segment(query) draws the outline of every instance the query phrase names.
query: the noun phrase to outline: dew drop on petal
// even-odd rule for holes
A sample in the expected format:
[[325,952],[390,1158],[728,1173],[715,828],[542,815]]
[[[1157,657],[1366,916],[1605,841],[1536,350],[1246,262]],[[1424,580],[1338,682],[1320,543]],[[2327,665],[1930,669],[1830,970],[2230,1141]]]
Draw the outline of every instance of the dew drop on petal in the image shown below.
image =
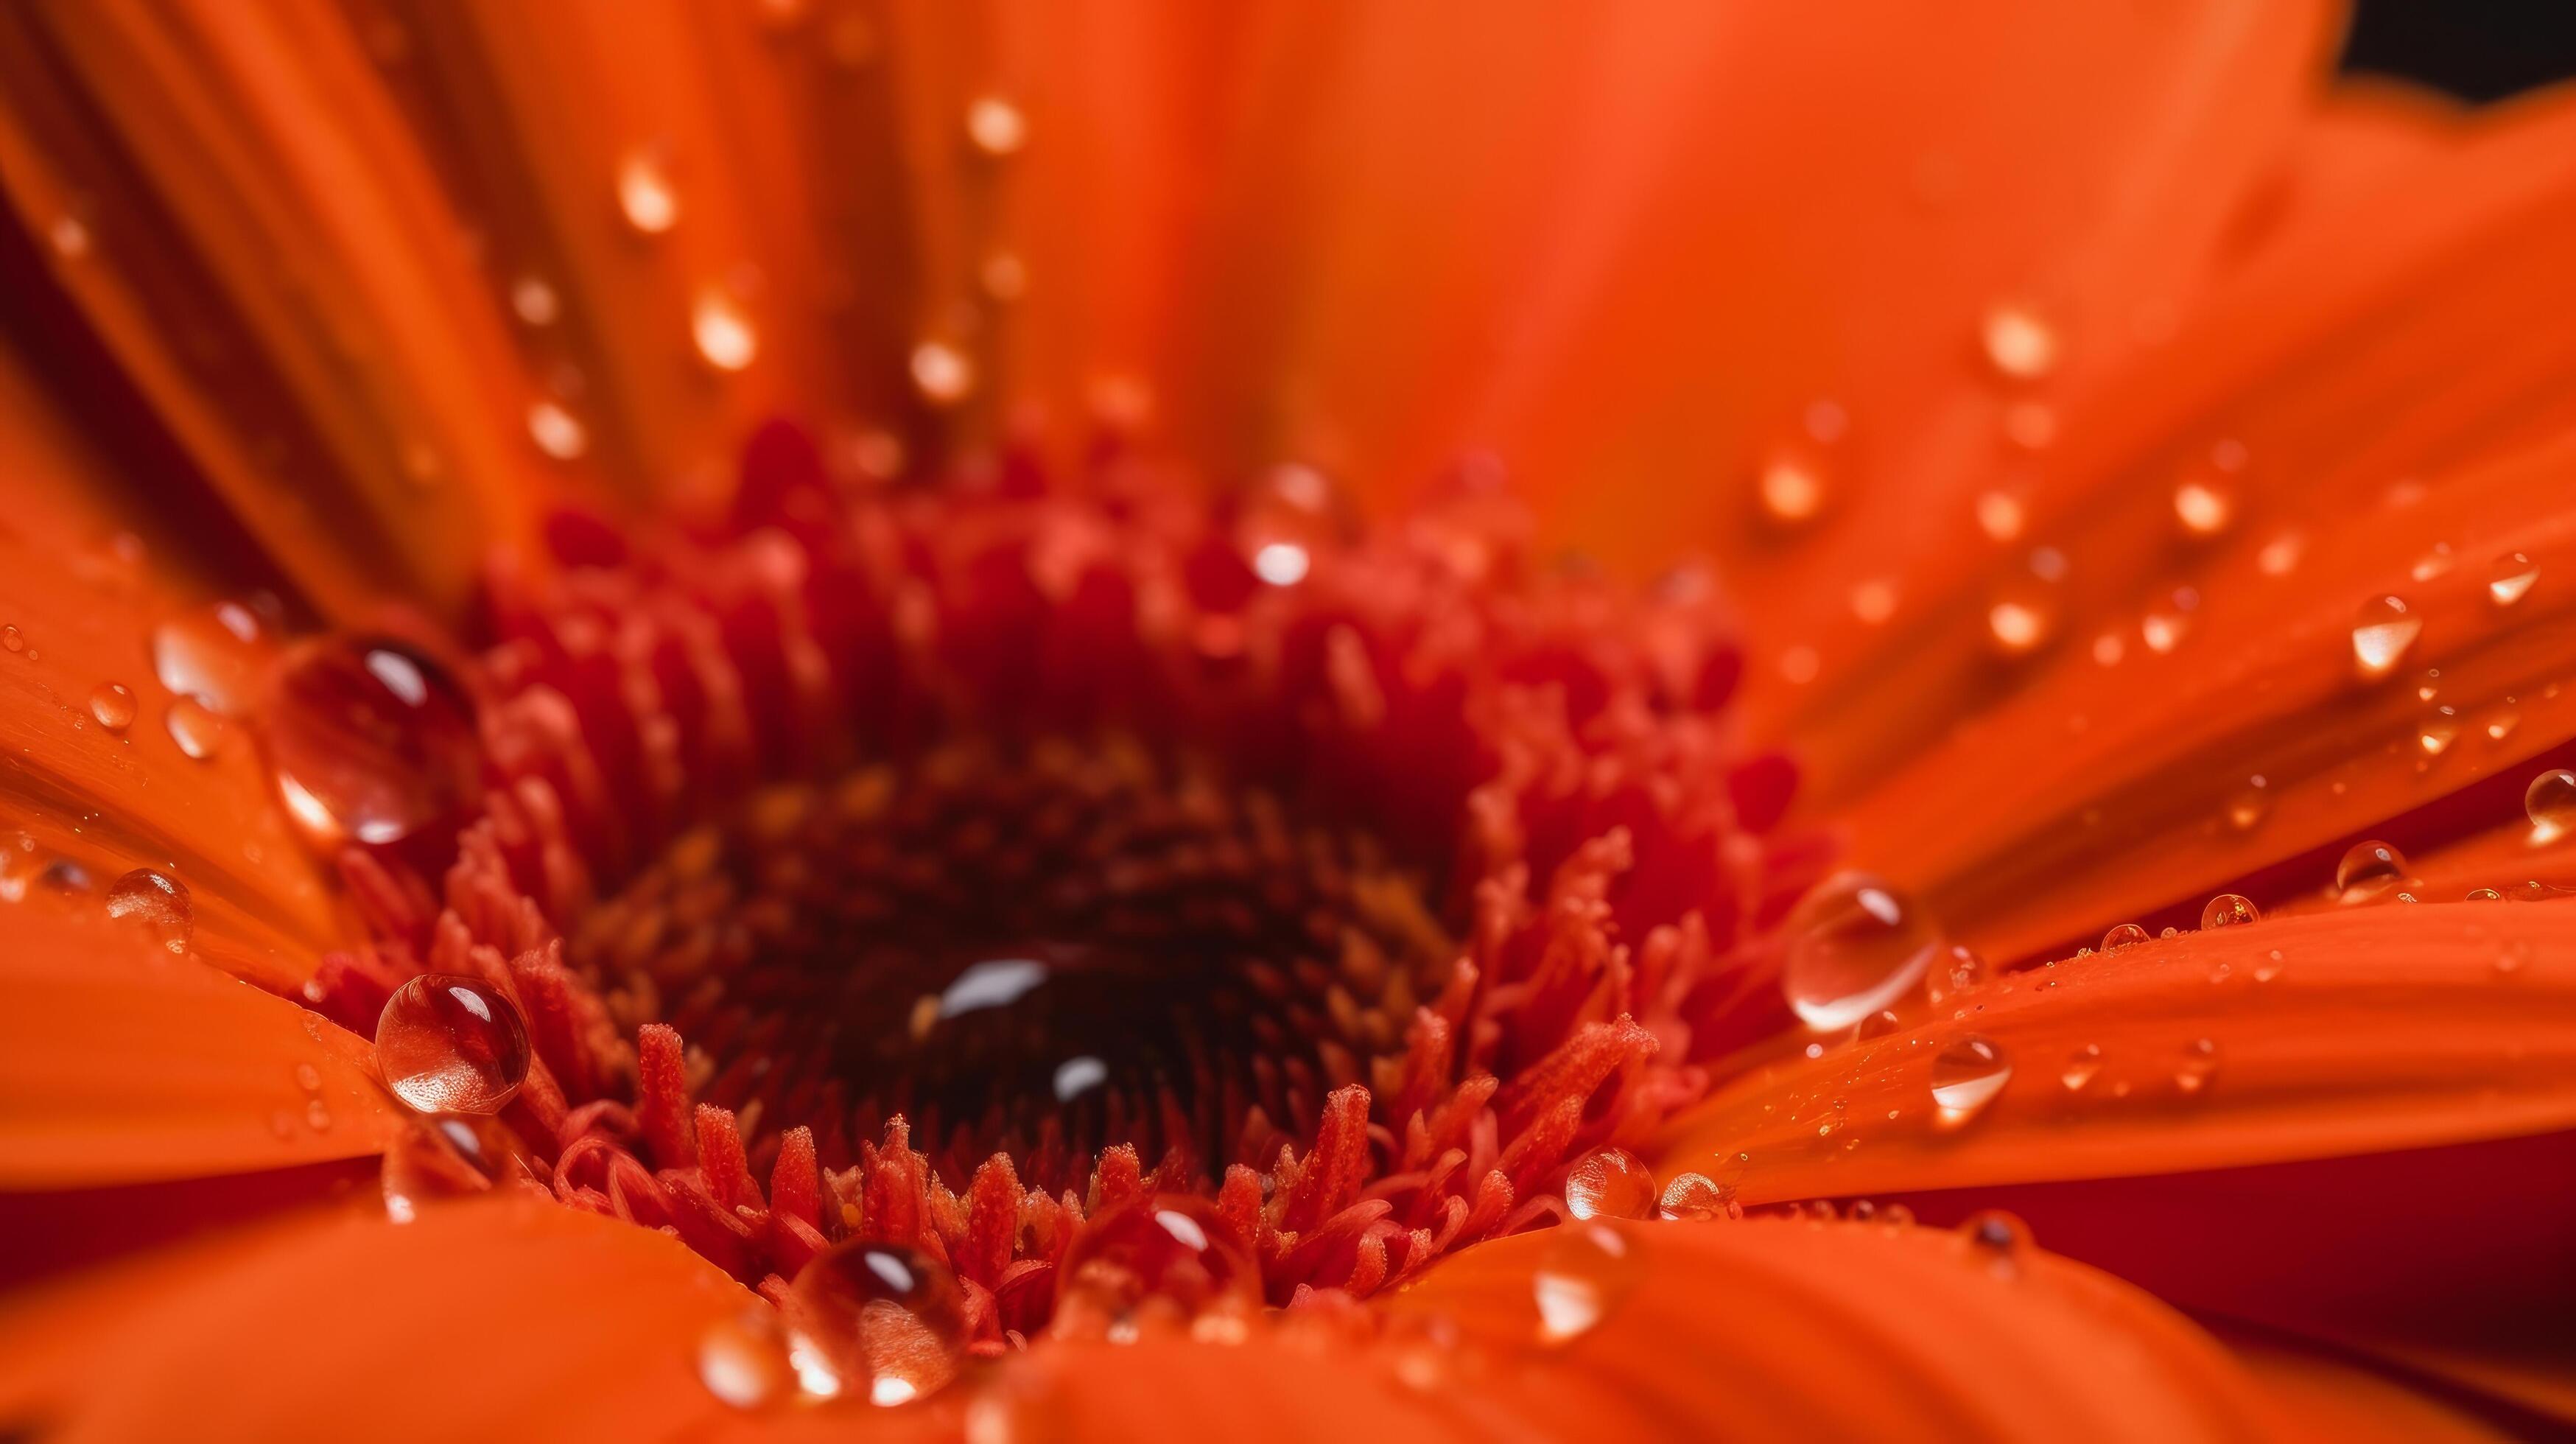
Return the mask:
[[1925,996],[1928,1003],[1938,1005],[1985,982],[1990,971],[1983,957],[1964,944],[1948,943],[1938,948],[1933,961],[1925,975]]
[[2339,899],[2348,904],[2372,901],[2388,893],[2404,880],[2408,871],[2408,862],[2394,845],[2381,840],[2366,840],[2355,844],[2343,855],[2336,868],[2335,883]]
[[168,734],[181,753],[191,759],[201,761],[213,758],[227,729],[223,719],[193,697],[181,696],[172,701],[165,713],[164,722]]
[[2059,344],[2057,334],[2045,319],[2033,309],[2023,304],[2001,304],[1987,311],[1979,333],[1986,360],[2003,376],[2017,381],[2037,381],[2052,372],[2058,360]]
[[1983,1260],[1996,1275],[2006,1277],[2015,1276],[2033,1245],[2029,1229],[2016,1215],[2000,1210],[1984,1210],[1972,1215],[1962,1222],[1957,1230],[1959,1238],[1973,1256]]
[[2099,1072],[2102,1060],[2102,1052],[2098,1044],[2086,1043],[2072,1052],[2060,1074],[2061,1084],[2071,1092],[2078,1092],[2085,1088]]
[[2205,906],[2199,926],[2205,930],[2241,925],[2258,921],[2261,915],[2258,907],[2250,900],[2240,895],[2230,893],[2214,896]]
[[1893,1003],[1922,979],[1940,949],[1941,939],[1929,921],[1880,878],[1849,870],[1825,879],[1801,899],[1782,925],[1786,943],[1781,982],[1787,1002],[1809,1028],[1821,1032],[1838,1032]]
[[2245,787],[2232,794],[2226,806],[2227,821],[2234,830],[2241,832],[2249,831],[2261,823],[2268,814],[2270,803],[2266,780],[2258,776]]
[[2498,556],[2491,565],[2487,586],[2488,595],[2493,604],[2499,607],[2509,607],[2520,601],[2537,581],[2538,568],[2525,553],[2513,552]]
[[514,1098],[531,1069],[531,1050],[524,1022],[510,1000],[481,980],[460,975],[427,974],[410,979],[395,990],[378,1018],[374,1044],[379,1070],[388,1086],[405,1104],[422,1113],[492,1114]]
[[989,156],[1002,157],[1017,153],[1026,144],[1027,124],[1024,114],[1008,100],[997,96],[985,96],[974,100],[968,107],[965,124],[968,136],[977,149]]
[[1743,1210],[1732,1189],[1699,1172],[1686,1172],[1676,1176],[1664,1189],[1659,1200],[1658,1212],[1664,1220],[1697,1221],[1740,1218]]
[[110,682],[95,687],[89,696],[89,711],[100,726],[111,733],[121,735],[129,729],[138,714],[138,704],[134,693],[122,684]]
[[1774,456],[1762,468],[1758,478],[1758,491],[1764,513],[1775,523],[1795,526],[1813,519],[1823,510],[1828,490],[1821,467],[1806,458],[1788,453]]
[[2026,655],[2047,641],[2053,628],[2053,610],[2041,601],[2025,596],[2008,596],[1991,603],[1987,615],[1988,631],[1994,647],[2006,657]]
[[2144,927],[2135,923],[2123,923],[2106,930],[2100,944],[2100,951],[2105,952],[2149,941],[2150,935]]
[[2213,482],[2201,479],[2189,479],[2177,486],[2173,499],[2174,510],[2185,531],[2195,537],[2213,537],[2225,531],[2233,518],[2235,508],[2233,496],[2229,491]]
[[909,364],[914,384],[924,399],[938,406],[955,405],[973,392],[976,378],[974,364],[960,349],[944,341],[932,340],[919,343],[912,351]]
[[967,1305],[960,1288],[944,1267],[914,1249],[853,1238],[818,1256],[801,1271],[791,1287],[787,1315],[791,1339],[790,1360],[807,1393],[825,1397],[850,1396],[888,1408],[934,1394],[956,1377],[969,1336]]
[[1229,1222],[1209,1201],[1186,1194],[1163,1194],[1133,1200],[1104,1211],[1080,1226],[1058,1264],[1057,1330],[1079,1336],[1129,1319],[1149,1298],[1194,1319],[1224,1310],[1252,1316],[1262,1307],[1260,1271]]
[[1972,1035],[1951,1043],[1932,1059],[1931,1092],[1942,1123],[1955,1127],[1978,1114],[2012,1078],[2012,1067],[2001,1047],[1988,1038]]
[[174,953],[186,953],[193,930],[193,904],[188,888],[176,879],[150,869],[138,868],[121,875],[109,888],[103,898],[108,916],[148,930],[166,949]]
[[513,283],[510,296],[513,311],[524,324],[540,327],[552,324],[560,314],[560,302],[558,294],[550,284],[537,276],[523,276]]
[[679,219],[680,203],[658,152],[648,147],[630,151],[619,163],[615,186],[620,209],[629,225],[643,234],[659,234],[669,231]]
[[555,460],[571,460],[580,457],[587,449],[587,427],[560,404],[550,399],[541,399],[530,404],[526,419],[530,436],[541,451]]
[[1655,1217],[1661,1197],[1653,1174],[1637,1156],[1621,1148],[1606,1148],[1591,1153],[1576,1161],[1568,1171],[1563,1196],[1569,1212],[1577,1219],[1609,1217],[1640,1219]]
[[239,715],[255,698],[266,662],[262,628],[256,614],[244,604],[229,601],[174,616],[155,627],[149,640],[155,678],[174,695],[194,698],[216,714]]
[[2540,843],[2554,841],[2576,826],[2576,773],[2562,768],[2542,772],[2533,778],[2524,795],[2525,810],[2531,824],[2533,842]]
[[2494,888],[2482,887],[2469,891],[2464,898],[2465,902],[2500,902],[2505,900],[2503,894]]
[[692,307],[691,334],[698,354],[711,366],[721,371],[738,372],[748,367],[758,354],[758,337],[741,306],[722,291],[711,288],[700,292]]
[[2186,1046],[2175,1073],[2176,1086],[2185,1094],[2196,1094],[2206,1085],[2218,1068],[2218,1049],[2214,1040],[2204,1037],[2195,1040]]
[[2021,501],[2009,492],[1991,490],[1980,494],[1975,503],[1975,515],[1979,526],[1992,541],[2010,542],[2019,536],[2026,522],[2025,510]]
[[1604,1223],[1583,1220],[1553,1230],[1531,1281],[1539,1316],[1538,1337],[1543,1344],[1563,1344],[1584,1335],[1611,1315],[1634,1290],[1642,1274],[1643,1260],[1628,1238]]
[[282,673],[265,737],[276,783],[290,814],[317,840],[389,845],[466,808],[479,793],[480,754],[471,700],[441,665],[424,653],[393,640],[333,638],[313,644],[296,655]]
[[2350,634],[2351,645],[2359,675],[2372,680],[2384,677],[2398,666],[2422,629],[2422,620],[2401,597],[2383,594],[2367,601],[2357,610]]
[[2435,708],[2418,724],[2417,738],[2420,751],[2424,757],[2437,757],[2447,750],[2459,733],[2460,723],[2456,710],[2444,704]]
[[736,1409],[756,1409],[788,1394],[796,1378],[788,1360],[784,1333],[773,1311],[763,1305],[711,1323],[700,1337],[697,1353],[698,1376],[710,1394]]

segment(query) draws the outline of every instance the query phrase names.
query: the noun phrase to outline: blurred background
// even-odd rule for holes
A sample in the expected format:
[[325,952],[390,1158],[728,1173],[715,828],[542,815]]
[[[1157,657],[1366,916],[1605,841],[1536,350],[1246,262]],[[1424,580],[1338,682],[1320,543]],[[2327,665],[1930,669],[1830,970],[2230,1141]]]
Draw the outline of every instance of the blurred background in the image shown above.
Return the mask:
[[2348,73],[2382,75],[2417,80],[2474,102],[2497,99],[2576,73],[2576,6],[2561,0],[2361,0],[2347,39],[2341,64]]

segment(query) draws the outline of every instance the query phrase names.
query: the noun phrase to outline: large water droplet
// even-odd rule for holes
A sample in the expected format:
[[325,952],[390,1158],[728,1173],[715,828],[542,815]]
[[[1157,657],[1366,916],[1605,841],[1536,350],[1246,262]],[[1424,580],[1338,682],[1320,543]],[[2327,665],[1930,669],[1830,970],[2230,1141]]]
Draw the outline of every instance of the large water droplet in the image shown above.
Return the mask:
[[1208,1201],[1181,1193],[1130,1200],[1087,1221],[1075,1235],[1058,1265],[1058,1300],[1054,1329],[1076,1337],[1124,1337],[1139,1324],[1139,1316],[1162,1312],[1173,1322],[1192,1322],[1215,1314],[1251,1318],[1263,1304],[1260,1271],[1230,1222]]
[[1986,359],[1999,373],[2013,380],[2032,381],[2046,377],[2056,366],[2059,353],[2058,335],[2042,315],[2026,304],[2001,304],[1989,310],[1981,325],[1980,338]]
[[1643,1259],[1628,1239],[1608,1225],[1595,1221],[1570,1223],[1553,1231],[1533,1277],[1533,1296],[1539,1312],[1538,1339],[1545,1344],[1564,1344],[1580,1337],[1608,1318],[1633,1291],[1642,1275]]
[[2204,930],[2208,930],[2251,923],[2259,920],[2261,914],[2256,905],[2243,896],[2231,893],[2214,896],[2205,906],[2200,925]]
[[275,779],[288,810],[309,833],[328,844],[345,838],[372,845],[390,844],[463,810],[478,795],[480,756],[471,699],[432,657],[390,639],[334,639],[318,642],[298,654],[282,674],[266,737]]
[[2367,902],[2387,894],[2405,879],[2408,872],[2408,862],[2394,845],[2381,840],[2366,840],[2349,847],[2337,865],[2335,883],[2339,899],[2347,904]]
[[193,760],[203,761],[215,756],[227,727],[222,718],[192,697],[182,696],[172,702],[165,713],[165,729],[182,754]]
[[721,290],[710,288],[699,293],[692,310],[692,337],[699,355],[712,367],[729,373],[745,369],[757,357],[757,335],[741,306]]
[[2368,680],[2384,677],[2398,666],[2422,629],[2422,618],[2414,614],[2403,599],[2393,595],[2379,595],[2367,601],[2357,610],[2350,634],[2351,644],[2359,674]]
[[914,1249],[853,1239],[834,1247],[809,1263],[792,1284],[787,1315],[792,1338],[790,1358],[807,1392],[824,1397],[851,1395],[881,1406],[899,1405],[937,1392],[955,1378],[968,1336],[967,1306],[958,1285],[943,1267]]
[[374,1043],[379,1069],[388,1087],[407,1105],[423,1113],[492,1114],[515,1096],[530,1070],[531,1052],[525,1026],[516,1008],[500,992],[477,979],[459,975],[429,974],[410,979],[395,990],[378,1019]]
[[629,152],[618,164],[616,188],[620,210],[631,227],[644,234],[664,234],[676,224],[680,213],[680,203],[657,149],[642,148]]
[[2576,773],[2562,768],[2538,773],[2527,787],[2524,800],[2534,843],[2551,843],[2576,826]]
[[1743,1211],[1732,1188],[1697,1172],[1685,1172],[1675,1177],[1663,1190],[1658,1209],[1661,1219],[1680,1221],[1700,1221],[1741,1218]]
[[2135,923],[2122,923],[2107,930],[2101,939],[2100,951],[2105,952],[2149,941],[2150,935],[2144,927]]
[[760,1306],[712,1323],[700,1337],[697,1354],[698,1377],[712,1395],[738,1409],[755,1409],[784,1396],[794,1384],[794,1372],[788,1361],[785,1337],[774,1310]]
[[2491,565],[2487,588],[2490,599],[2498,607],[2512,606],[2528,593],[2537,580],[2538,568],[2525,553],[2511,552],[2498,556]]
[[1973,1035],[1954,1041],[1933,1058],[1930,1088],[1942,1122],[1952,1127],[1965,1122],[1987,1106],[2009,1081],[2013,1070],[2001,1047],[1988,1038]]
[[1942,942],[1931,924],[1886,883],[1870,874],[1846,871],[1817,884],[1792,910],[1782,926],[1786,944],[1781,981],[1787,1002],[1809,1028],[1822,1032],[1841,1031],[1895,1002],[1924,976]]
[[1586,1155],[1569,1168],[1563,1194],[1569,1212],[1577,1219],[1612,1217],[1641,1219],[1653,1217],[1661,1199],[1655,1178],[1643,1161],[1625,1149],[1607,1148]]
[[188,888],[176,879],[150,869],[137,868],[122,875],[109,888],[103,900],[109,916],[148,930],[169,952],[186,953],[193,930],[193,904]]
[[138,702],[132,691],[121,684],[109,682],[95,687],[89,697],[89,711],[100,726],[111,733],[122,735],[133,724],[138,712]]

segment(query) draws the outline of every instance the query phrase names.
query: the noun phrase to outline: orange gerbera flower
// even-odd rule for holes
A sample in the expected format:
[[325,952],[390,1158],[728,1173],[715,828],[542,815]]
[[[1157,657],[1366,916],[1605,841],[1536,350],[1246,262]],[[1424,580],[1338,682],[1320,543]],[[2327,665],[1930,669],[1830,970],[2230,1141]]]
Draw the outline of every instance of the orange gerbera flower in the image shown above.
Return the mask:
[[1843,6],[1427,4],[71,0],[0,8],[0,475],[0,792],[0,1435],[1116,1437],[2475,1436],[2576,1427],[2576,907],[2576,697],[2576,390],[2576,108],[2552,95],[2472,114],[2321,77],[2340,17],[2321,4]]

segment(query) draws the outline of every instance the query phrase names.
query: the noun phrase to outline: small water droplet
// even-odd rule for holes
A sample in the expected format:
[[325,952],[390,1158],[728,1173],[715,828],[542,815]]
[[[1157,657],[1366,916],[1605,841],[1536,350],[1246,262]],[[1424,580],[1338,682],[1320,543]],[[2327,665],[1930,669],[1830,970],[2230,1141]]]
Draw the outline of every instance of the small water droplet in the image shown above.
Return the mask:
[[2105,952],[2149,941],[2150,935],[2144,927],[2135,923],[2123,923],[2106,930],[2100,944],[2100,951]]
[[1988,631],[1994,646],[2005,656],[2018,657],[2032,652],[2048,640],[2054,624],[2054,610],[2035,595],[2015,595],[1998,599],[1990,605],[1987,615]]
[[945,1268],[911,1248],[852,1239],[820,1255],[800,1271],[789,1293],[790,1361],[806,1392],[822,1398],[850,1395],[887,1408],[934,1394],[955,1378],[969,1336],[965,1297]]
[[1958,1235],[1967,1249],[1975,1256],[1985,1261],[1991,1271],[1999,1277],[2017,1277],[2021,1265],[2033,1245],[2029,1229],[2016,1215],[2000,1210],[1985,1210],[1972,1215],[1959,1226]]
[[1568,1210],[1577,1219],[1612,1217],[1641,1219],[1655,1216],[1660,1196],[1654,1175],[1638,1157],[1624,1149],[1607,1148],[1586,1155],[1569,1168],[1563,1194]]
[[2576,825],[2576,773],[2563,769],[2554,769],[2538,773],[2527,787],[2524,800],[2534,843],[2553,842]]
[[2286,533],[2266,543],[2257,556],[2257,565],[2262,574],[2274,577],[2283,576],[2295,570],[2304,553],[2306,540],[2298,533]]
[[1942,1125],[1956,1127],[1974,1117],[2003,1089],[2012,1075],[2012,1067],[2001,1047],[1988,1038],[1974,1035],[1957,1040],[1943,1049],[1933,1060],[1931,1071],[1931,1091]]
[[345,838],[371,845],[391,844],[464,809],[479,793],[480,755],[472,702],[441,665],[423,652],[389,639],[331,638],[304,647],[282,672],[266,738],[273,774],[288,811],[314,838],[329,845]]
[[395,990],[379,1017],[374,1044],[380,1071],[388,1087],[408,1106],[423,1113],[492,1114],[515,1096],[530,1070],[531,1051],[524,1023],[510,1000],[480,980],[459,975],[427,974],[410,979]]
[[2176,1086],[2187,1095],[2198,1093],[2208,1082],[2218,1068],[2218,1049],[2213,1039],[2202,1037],[2186,1046],[2175,1074]]
[[2520,601],[2531,589],[2538,577],[2538,568],[2525,553],[2511,552],[2497,557],[2491,565],[2487,586],[2488,594],[2493,604],[2499,607],[2509,607]]
[[1627,1238],[1608,1225],[1595,1221],[1571,1223],[1553,1231],[1533,1278],[1533,1294],[1539,1313],[1538,1337],[1543,1344],[1564,1344],[1580,1337],[1610,1316],[1635,1289],[1642,1274],[1643,1260]]
[[616,176],[616,191],[622,215],[635,230],[648,235],[668,232],[678,221],[681,207],[658,150],[648,147],[629,151],[619,164]]
[[1074,1337],[1117,1337],[1134,1327],[1140,1310],[1153,1308],[1193,1321],[1224,1313],[1247,1318],[1262,1308],[1261,1275],[1234,1227],[1209,1201],[1183,1193],[1137,1199],[1105,1211],[1080,1226],[1058,1265],[1058,1301],[1053,1330]]
[[1269,542],[1257,548],[1252,555],[1251,564],[1255,574],[1268,584],[1282,587],[1294,585],[1306,576],[1310,566],[1310,557],[1306,548],[1291,542]]
[[2493,888],[2481,887],[2470,891],[2464,896],[2464,901],[2473,902],[2500,902],[2506,900],[2501,892]]
[[2402,598],[2384,594],[2365,601],[2356,612],[2349,638],[2359,674],[2370,681],[2384,677],[2397,667],[2421,631],[2422,621]]
[[2252,923],[2260,919],[2260,911],[2255,904],[2243,896],[2231,893],[2216,895],[2205,905],[2200,924],[2203,931]]
[[66,259],[77,259],[88,254],[93,246],[93,237],[89,226],[77,215],[67,211],[57,216],[47,228],[48,238],[56,253]]
[[914,384],[926,401],[942,407],[957,404],[973,392],[976,381],[974,364],[960,349],[944,341],[932,340],[919,343],[911,353],[910,368]]
[[176,879],[145,867],[125,872],[108,889],[103,900],[108,916],[149,930],[170,953],[186,953],[193,931],[193,904],[188,888]]
[[1741,1218],[1743,1211],[1733,1189],[1697,1172],[1683,1172],[1664,1187],[1657,1210],[1663,1219],[1677,1221],[1703,1221]]
[[1951,943],[1940,947],[1925,975],[1925,1001],[1937,1006],[1984,983],[1991,972],[1982,956],[1963,944]]
[[318,1069],[310,1061],[296,1064],[293,1075],[298,1086],[309,1092],[318,1091],[322,1085],[323,1079]]
[[2410,569],[2410,578],[2418,582],[2429,582],[2449,573],[2455,561],[2451,547],[2446,542],[2436,542],[2430,552],[2416,561]]
[[2417,740],[2421,753],[2426,757],[2436,757],[2445,752],[2458,735],[2460,722],[2455,709],[2446,705],[2435,707],[2417,726]]
[[699,292],[692,309],[691,334],[699,355],[711,366],[721,371],[736,372],[746,369],[757,356],[758,336],[741,306],[721,290],[711,288]]
[[2509,975],[2519,971],[2528,961],[2534,947],[2529,938],[2514,938],[2506,941],[2494,960],[2494,970],[2500,975]]
[[1785,453],[1773,456],[1761,469],[1758,479],[1759,498],[1766,516],[1781,525],[1797,525],[1813,519],[1822,512],[1828,491],[1822,468],[1810,459],[1797,454]]
[[100,726],[111,733],[122,735],[130,728],[138,713],[138,702],[133,692],[121,684],[108,681],[93,689],[89,699],[89,711]]
[[543,279],[535,276],[523,276],[513,283],[510,296],[513,311],[524,324],[540,327],[552,324],[560,316],[560,299],[553,287]]
[[788,1361],[785,1338],[774,1311],[763,1306],[714,1322],[701,1334],[697,1354],[698,1375],[705,1388],[719,1400],[737,1409],[756,1409],[785,1395],[794,1384],[794,1373]]
[[1027,137],[1027,122],[1021,111],[1008,100],[997,96],[976,98],[969,106],[966,115],[966,132],[976,148],[989,156],[1002,157],[1016,154],[1025,144]]
[[1897,599],[1894,584],[1884,579],[1873,579],[1857,584],[1850,593],[1850,605],[1856,618],[1866,624],[1879,625],[1893,616]]
[[172,701],[165,714],[165,730],[182,753],[193,760],[206,761],[215,755],[226,729],[225,721],[194,698],[183,696]]
[[1986,313],[1979,333],[1987,361],[2002,375],[2015,381],[2034,381],[2044,378],[2056,367],[2059,354],[2058,334],[2036,310],[2020,302],[1997,305]]
[[[2483,715],[2479,722],[2480,728],[2491,742],[2500,742],[2509,737],[2518,725],[2520,719],[2518,710],[2509,704],[2495,708]],[[2507,704],[2513,700],[2508,697]]]
[[1787,1002],[1807,1026],[1819,1032],[1839,1032],[1896,1001],[1924,976],[1942,943],[1931,923],[1882,880],[1865,873],[1843,872],[1826,879],[1804,896],[1782,925],[1787,940],[1781,980]]
[[2406,877],[2409,864],[2393,844],[2378,840],[2364,840],[2349,848],[2338,863],[2335,879],[2337,893],[2341,901],[2351,904],[2371,901],[2389,893]]
[[2249,781],[2249,785],[2230,796],[2226,811],[2227,819],[2231,827],[2240,832],[2253,830],[2267,816],[2269,808],[2268,784],[2266,779],[2258,776]]
[[2012,541],[2020,535],[2026,523],[2026,513],[2022,502],[2012,494],[1997,489],[1981,493],[1975,504],[1975,515],[1979,526],[1991,540],[2001,543]]
[[557,460],[571,460],[580,457],[588,448],[587,428],[562,405],[550,399],[540,399],[531,404],[527,413],[527,425],[531,438],[542,452]]
[[2061,1084],[2070,1091],[2081,1091],[2099,1073],[2103,1053],[2097,1044],[2088,1043],[2074,1050],[2060,1074]]
[[2225,531],[2234,517],[2235,503],[2232,491],[2212,481],[2195,478],[2186,480],[2176,487],[2173,499],[2174,510],[2185,531],[2194,537],[2213,537]]

